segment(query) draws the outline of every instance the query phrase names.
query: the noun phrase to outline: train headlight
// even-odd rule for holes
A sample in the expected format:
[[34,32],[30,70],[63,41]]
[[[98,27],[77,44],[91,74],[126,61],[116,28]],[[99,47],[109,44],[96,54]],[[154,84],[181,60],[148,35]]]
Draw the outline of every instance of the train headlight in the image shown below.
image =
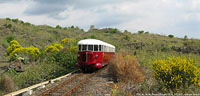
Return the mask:
[[97,53],[95,57],[97,58],[98,57]]
[[78,57],[80,57],[80,54],[78,54]]

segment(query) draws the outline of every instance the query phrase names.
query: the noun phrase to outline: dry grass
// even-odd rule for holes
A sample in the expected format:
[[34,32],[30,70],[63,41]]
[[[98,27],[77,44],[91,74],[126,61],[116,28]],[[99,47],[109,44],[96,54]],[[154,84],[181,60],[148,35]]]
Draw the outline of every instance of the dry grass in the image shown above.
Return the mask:
[[129,82],[129,81],[133,83],[138,83],[144,81],[144,76],[143,72],[144,73],[143,69],[140,65],[135,57],[130,55],[126,52],[120,52],[118,53],[117,53],[115,57],[112,61],[109,67],[109,70],[108,70],[110,74],[113,78],[116,81]]
[[5,75],[0,79],[0,89],[5,90],[7,92],[11,92],[16,90],[16,88],[13,78],[9,77],[11,76]]

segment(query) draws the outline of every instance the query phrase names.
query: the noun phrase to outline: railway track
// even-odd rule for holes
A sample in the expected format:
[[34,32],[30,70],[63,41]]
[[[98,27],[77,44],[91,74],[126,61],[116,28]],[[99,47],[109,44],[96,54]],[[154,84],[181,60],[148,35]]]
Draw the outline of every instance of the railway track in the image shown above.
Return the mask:
[[43,92],[38,96],[69,96],[77,89],[86,82],[92,77],[98,74],[102,71],[106,69],[108,67],[104,67],[104,68],[93,73],[79,73],[75,75],[69,79],[68,79],[65,81],[60,83],[55,86],[50,88],[44,92]]

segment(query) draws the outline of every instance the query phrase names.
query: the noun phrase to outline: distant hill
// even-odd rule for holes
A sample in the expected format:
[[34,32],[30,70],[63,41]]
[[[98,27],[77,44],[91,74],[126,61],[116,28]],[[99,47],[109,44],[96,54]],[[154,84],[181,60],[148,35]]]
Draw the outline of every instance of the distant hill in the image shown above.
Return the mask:
[[46,25],[39,25],[37,26],[30,23],[21,21],[22,20],[14,19],[7,18],[5,19],[0,19],[0,37],[1,35],[0,42],[0,56],[3,57],[6,51],[6,49],[9,45],[7,41],[12,38],[17,40],[24,47],[32,45],[42,50],[45,46],[50,44],[54,42],[58,42],[64,38],[74,38],[79,40],[81,39],[90,38],[99,39],[112,44],[116,46],[118,51],[119,49],[130,50],[135,50],[140,49],[152,51],[165,51],[172,50],[179,51],[186,50],[182,47],[186,46],[190,46],[190,47],[187,51],[198,54],[200,53],[200,40],[196,39],[178,38],[173,37],[173,35],[171,36],[164,36],[156,34],[150,34],[149,32],[139,31],[138,32],[133,34],[134,33],[129,32],[126,30],[122,32],[115,28],[106,28],[100,29],[92,28],[86,32],[78,27],[72,26],[63,28],[59,26],[53,27]]

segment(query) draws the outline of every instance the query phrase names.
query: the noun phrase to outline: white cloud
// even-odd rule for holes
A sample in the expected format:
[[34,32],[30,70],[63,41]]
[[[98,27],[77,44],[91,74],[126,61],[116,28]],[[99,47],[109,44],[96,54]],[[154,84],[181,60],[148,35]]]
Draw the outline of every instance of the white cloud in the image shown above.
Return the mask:
[[94,25],[101,28],[104,27],[113,27],[118,28],[122,30],[126,29],[133,32],[140,30],[150,31],[150,33],[173,34],[179,37],[183,37],[184,35],[188,35],[188,37],[200,38],[200,31],[199,33],[200,27],[200,12],[200,0],[108,0],[95,1],[93,0],[62,0],[58,1],[50,0],[23,0],[16,2],[16,0],[11,0],[13,1],[0,3],[0,9],[1,7],[0,16],[2,18],[9,17],[14,18],[18,18],[30,22],[34,24],[46,24],[56,26],[56,25],[69,26],[74,25],[83,28],[87,29],[90,25]]
[[27,5],[22,2],[17,3],[19,4],[13,3],[0,3],[0,9],[1,9],[0,13],[0,17],[7,17],[16,18],[20,18],[21,14],[22,16],[25,9],[26,9]]

